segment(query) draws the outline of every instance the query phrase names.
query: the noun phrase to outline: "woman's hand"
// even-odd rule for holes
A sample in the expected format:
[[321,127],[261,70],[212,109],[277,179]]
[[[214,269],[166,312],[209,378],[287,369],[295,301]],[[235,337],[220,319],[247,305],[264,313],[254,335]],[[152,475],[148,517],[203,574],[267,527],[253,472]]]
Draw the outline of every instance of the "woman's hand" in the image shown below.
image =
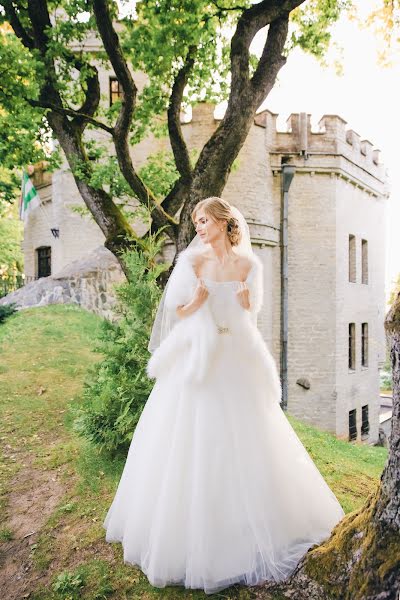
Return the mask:
[[209,292],[202,279],[199,279],[192,299],[187,305],[178,306],[176,310],[179,317],[187,316],[191,314],[200,308],[200,306],[204,303],[208,296]]
[[192,301],[194,305],[198,308],[204,303],[207,298],[209,294],[208,288],[205,285],[203,280],[199,278],[198,282],[197,287],[196,287]]
[[250,309],[250,300],[249,289],[247,286],[246,282],[239,282],[239,287],[236,292],[237,297],[240,304],[244,309]]

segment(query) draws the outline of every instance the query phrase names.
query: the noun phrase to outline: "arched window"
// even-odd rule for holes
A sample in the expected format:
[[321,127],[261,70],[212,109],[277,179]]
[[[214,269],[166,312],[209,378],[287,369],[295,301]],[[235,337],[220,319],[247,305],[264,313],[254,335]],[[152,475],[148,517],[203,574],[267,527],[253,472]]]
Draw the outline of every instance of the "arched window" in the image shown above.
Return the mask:
[[51,247],[44,246],[36,249],[37,261],[37,278],[46,277],[51,275]]

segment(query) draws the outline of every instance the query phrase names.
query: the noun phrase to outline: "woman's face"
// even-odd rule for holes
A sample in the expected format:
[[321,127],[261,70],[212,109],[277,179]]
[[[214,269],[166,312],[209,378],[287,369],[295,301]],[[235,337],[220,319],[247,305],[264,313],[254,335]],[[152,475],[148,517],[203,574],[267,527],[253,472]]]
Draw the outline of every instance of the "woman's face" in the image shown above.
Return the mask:
[[209,214],[207,214],[203,208],[199,208],[195,216],[194,223],[196,231],[204,243],[210,243],[219,238],[225,235],[224,231],[226,223],[225,221],[217,221],[213,220]]

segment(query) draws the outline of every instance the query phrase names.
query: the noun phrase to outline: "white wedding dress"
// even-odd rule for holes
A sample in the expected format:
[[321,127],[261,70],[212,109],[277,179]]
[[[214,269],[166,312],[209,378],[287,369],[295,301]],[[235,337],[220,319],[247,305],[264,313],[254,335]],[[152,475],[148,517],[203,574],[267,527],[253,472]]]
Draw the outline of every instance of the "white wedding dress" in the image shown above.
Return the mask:
[[[310,547],[325,540],[345,513],[292,428],[280,406],[281,389],[276,364],[256,325],[255,318],[262,301],[262,267],[256,256],[247,280],[252,307],[251,311],[242,308],[236,296],[238,281],[218,282],[204,278],[210,296],[198,311],[176,323],[149,360],[148,372],[156,381],[135,430],[119,485],[104,522],[106,540],[123,542],[124,562],[139,565],[153,586],[180,585],[190,588],[202,588],[208,595],[236,583],[254,585],[266,580],[280,581],[287,578]],[[171,310],[191,297],[197,280],[192,267],[192,259],[196,251],[187,250],[180,256],[166,303]]]

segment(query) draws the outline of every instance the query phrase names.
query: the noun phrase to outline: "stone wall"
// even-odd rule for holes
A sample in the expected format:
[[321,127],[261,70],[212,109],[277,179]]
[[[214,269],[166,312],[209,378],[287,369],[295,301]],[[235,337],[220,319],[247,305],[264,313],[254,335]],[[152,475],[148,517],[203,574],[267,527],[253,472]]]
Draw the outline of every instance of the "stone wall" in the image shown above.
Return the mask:
[[[380,386],[379,369],[385,362],[386,344],[384,328],[385,306],[385,218],[385,197],[376,196],[359,186],[355,186],[350,180],[340,177],[337,181],[336,242],[337,251],[336,302],[337,319],[336,336],[337,351],[336,362],[337,379],[336,384],[338,404],[336,430],[339,435],[345,435],[348,429],[348,412],[352,409],[356,409],[358,437],[360,440],[361,420],[361,406],[369,404],[370,439],[378,440],[380,402],[379,391]],[[349,282],[348,256],[349,234],[355,235],[356,263],[356,282]],[[351,321],[355,323],[355,370],[348,369],[348,325]],[[361,325],[364,322],[368,323],[368,366],[361,365]],[[361,239],[366,240],[368,245],[368,283],[362,283],[361,276]]]
[[[299,172],[295,174],[290,191],[288,221],[288,363],[289,367],[288,392],[288,408],[290,413],[330,431],[335,431],[336,404],[335,399],[335,351],[336,319],[335,292],[335,216],[336,210],[334,181],[327,175],[312,176],[308,173]],[[305,377],[310,383],[310,389],[305,389],[296,382]]]
[[73,262],[55,275],[41,278],[28,284],[16,291],[0,299],[0,304],[6,304],[15,303],[19,309],[54,304],[77,304],[105,318],[112,320],[116,317],[115,309],[116,299],[114,289],[115,285],[123,282],[125,277],[115,257],[104,247],[99,247],[90,253],[83,259]]
[[[289,279],[288,336],[288,412],[348,439],[348,411],[357,408],[357,440],[361,439],[361,406],[369,404],[370,433],[366,441],[373,444],[378,440],[379,418],[379,367],[383,364],[385,355],[384,316],[385,308],[384,283],[385,267],[385,216],[387,195],[384,170],[378,159],[379,153],[368,140],[363,140],[352,130],[346,131],[344,120],[335,115],[327,115],[320,121],[320,132],[311,132],[310,115],[292,114],[288,120],[288,131],[279,133],[276,128],[276,115],[266,111],[256,117],[266,132],[266,150],[270,161],[269,193],[275,200],[274,214],[280,211],[282,158],[294,165],[296,170],[289,194],[288,235],[288,275]],[[348,234],[356,235],[357,257],[357,282],[352,284],[348,279]],[[356,322],[356,370],[348,370],[348,322]],[[369,323],[369,367],[361,367],[361,322]],[[361,284],[361,239],[368,240],[369,284]],[[275,301],[274,338],[279,348],[280,305]],[[311,388],[305,389],[297,383],[302,376],[309,380]],[[277,267],[275,283],[279,281],[280,271]]]

